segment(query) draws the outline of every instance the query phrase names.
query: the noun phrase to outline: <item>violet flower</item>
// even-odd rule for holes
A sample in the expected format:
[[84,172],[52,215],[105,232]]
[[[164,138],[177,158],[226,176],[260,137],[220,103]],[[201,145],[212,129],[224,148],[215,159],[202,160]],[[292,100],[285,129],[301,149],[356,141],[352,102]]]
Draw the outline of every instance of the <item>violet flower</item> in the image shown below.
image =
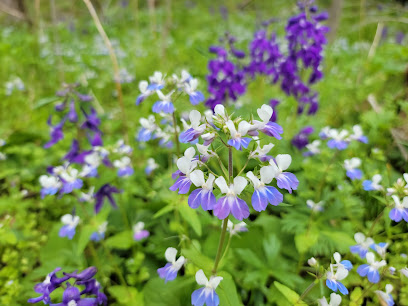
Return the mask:
[[105,199],[106,197],[112,206],[112,207],[117,208],[117,205],[113,196],[114,193],[120,193],[121,191],[115,187],[109,184],[105,184],[96,192],[94,198],[96,199],[95,206],[95,213],[99,213],[101,209]]

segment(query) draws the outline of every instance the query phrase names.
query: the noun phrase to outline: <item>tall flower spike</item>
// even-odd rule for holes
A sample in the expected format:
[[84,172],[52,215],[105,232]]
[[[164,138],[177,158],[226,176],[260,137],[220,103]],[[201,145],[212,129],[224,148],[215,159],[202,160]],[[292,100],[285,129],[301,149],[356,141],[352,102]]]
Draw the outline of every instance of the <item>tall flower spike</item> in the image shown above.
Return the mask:
[[224,219],[231,213],[236,219],[241,220],[248,217],[250,213],[247,205],[244,200],[240,199],[238,196],[245,188],[248,182],[245,178],[239,176],[234,178],[233,184],[228,185],[224,177],[218,177],[215,181],[216,185],[220,188],[221,192],[226,195],[220,198],[217,202],[214,208],[214,215],[218,217],[220,220]]
[[161,112],[170,114],[174,112],[174,106],[172,102],[171,101],[171,96],[174,92],[174,90],[169,93],[170,94],[164,95],[159,89],[157,92],[160,100],[156,102],[153,106],[152,111],[155,113],[159,113]]
[[408,221],[408,197],[404,197],[402,203],[401,202],[398,196],[394,195],[392,197],[395,203],[395,207],[390,211],[389,215],[390,219],[396,222],[400,222],[403,218],[407,223]]
[[290,166],[292,159],[289,154],[280,154],[276,156],[275,161],[270,159],[270,170],[273,175],[277,180],[277,184],[279,188],[285,189],[290,193],[292,193],[292,189],[295,190],[297,189],[299,182],[295,175],[289,172],[282,172]]
[[160,278],[165,279],[165,282],[174,280],[177,276],[178,271],[179,271],[185,262],[185,257],[181,256],[176,260],[177,251],[175,248],[169,247],[165,252],[165,257],[168,262],[164,267],[158,269],[157,271],[160,277]]
[[223,279],[223,277],[217,276],[211,276],[209,281],[202,270],[198,270],[196,274],[196,283],[205,287],[196,290],[192,293],[191,300],[192,305],[197,306],[202,306],[205,304],[208,306],[219,306],[219,298],[215,291],[219,284]]
[[245,121],[241,121],[238,126],[238,130],[236,129],[234,124],[232,120],[228,120],[226,123],[227,127],[230,132],[231,138],[232,139],[228,140],[228,145],[232,146],[236,149],[238,150],[242,150],[242,148],[247,148],[252,139],[248,137],[244,137],[247,133],[249,129],[251,126],[249,123]]
[[380,262],[375,261],[375,257],[374,253],[370,252],[369,251],[366,255],[367,263],[369,264],[364,264],[358,267],[357,272],[361,277],[367,276],[368,280],[372,283],[378,283],[380,280],[380,276],[379,269],[387,264],[385,260],[381,260]]
[[269,203],[276,206],[283,201],[283,196],[275,187],[269,186],[265,186],[270,183],[274,177],[272,172],[270,171],[270,167],[262,167],[260,170],[260,179],[257,177],[250,171],[246,174],[248,178],[252,181],[254,188],[254,192],[252,196],[252,204],[253,208],[257,211],[264,211]]
[[75,230],[80,220],[79,216],[74,216],[70,214],[66,214],[61,217],[61,222],[65,225],[63,226],[62,226],[59,232],[59,236],[62,237],[66,237],[71,240],[74,236],[75,234]]
[[273,114],[273,110],[271,106],[265,104],[261,106],[263,107],[257,109],[258,116],[263,121],[253,120],[253,126],[249,129],[249,133],[252,137],[258,135],[258,130],[271,137],[274,137],[279,140],[283,138],[279,135],[283,133],[283,128],[275,122],[271,122],[270,119]]
[[361,258],[364,259],[370,247],[374,242],[375,241],[371,238],[367,237],[362,233],[359,232],[354,235],[354,238],[357,243],[357,245],[351,246],[350,249],[351,253],[358,253]]
[[210,173],[206,182],[204,178],[204,173],[200,170],[194,170],[190,175],[191,180],[196,187],[202,187],[193,191],[190,195],[188,199],[188,203],[191,208],[197,208],[201,205],[204,210],[213,210],[216,203],[216,199],[213,193],[213,184],[215,179],[214,175]]
[[180,134],[180,142],[185,143],[191,142],[197,139],[204,131],[206,126],[207,125],[203,124],[200,125],[201,121],[201,116],[200,112],[196,110],[192,110],[189,115],[191,126],[190,128]]

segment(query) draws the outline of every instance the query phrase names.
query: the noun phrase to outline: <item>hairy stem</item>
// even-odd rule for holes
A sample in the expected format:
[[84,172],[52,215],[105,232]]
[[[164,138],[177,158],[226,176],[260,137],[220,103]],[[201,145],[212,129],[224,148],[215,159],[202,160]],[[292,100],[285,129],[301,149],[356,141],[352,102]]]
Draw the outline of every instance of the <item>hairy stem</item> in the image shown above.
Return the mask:
[[122,121],[122,130],[126,144],[130,143],[129,142],[127,119],[124,106],[122,89],[120,81],[120,74],[119,65],[111,42],[104,29],[94,8],[90,0],[83,0],[83,1],[87,7],[89,12],[93,19],[95,25],[104,42],[105,45],[108,49],[113,68],[114,75],[114,79],[118,96],[119,105],[121,109]]

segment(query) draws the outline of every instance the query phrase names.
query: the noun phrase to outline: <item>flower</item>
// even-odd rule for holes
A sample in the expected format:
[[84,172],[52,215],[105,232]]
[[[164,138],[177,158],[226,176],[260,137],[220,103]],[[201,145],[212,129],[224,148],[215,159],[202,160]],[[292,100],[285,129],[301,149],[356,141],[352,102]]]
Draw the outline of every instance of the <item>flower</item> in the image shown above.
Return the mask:
[[386,265],[386,261],[385,260],[381,260],[380,262],[375,261],[375,257],[374,253],[370,252],[369,251],[366,255],[366,259],[368,263],[369,264],[364,264],[358,267],[357,272],[361,277],[367,276],[368,280],[372,283],[378,283],[380,279],[380,274],[378,270],[380,268]]
[[201,205],[204,210],[213,210],[216,203],[216,199],[213,193],[213,184],[215,179],[214,175],[210,173],[206,182],[204,178],[204,173],[200,170],[195,170],[190,174],[190,178],[193,184],[197,187],[202,187],[193,191],[190,195],[188,199],[188,203],[191,208],[197,208]]
[[95,241],[97,241],[96,242],[101,240],[104,239],[105,235],[105,233],[107,229],[108,222],[106,221],[99,226],[97,231],[92,233],[90,237],[90,240]]
[[395,183],[393,187],[389,188],[387,188],[387,195],[391,195],[396,193],[400,193],[408,195],[408,173],[404,173],[403,176],[403,180],[402,178],[398,178],[397,182]]
[[149,90],[161,90],[164,86],[165,84],[163,75],[161,72],[155,71],[152,77],[151,75],[149,78],[150,83],[147,88]]
[[161,112],[170,114],[174,112],[174,106],[170,99],[172,94],[174,93],[174,90],[169,93],[170,94],[165,95],[159,90],[157,90],[157,96],[158,94],[160,100],[156,102],[153,106],[152,111],[155,113],[159,113]]
[[408,221],[408,196],[403,198],[402,204],[398,196],[394,195],[392,197],[395,203],[395,208],[392,209],[389,214],[390,219],[396,222],[400,222],[403,218],[407,223]]
[[382,190],[383,190],[383,186],[382,186],[379,184],[382,179],[382,176],[379,174],[377,174],[372,177],[372,180],[367,180],[363,181],[363,189],[367,191]]
[[387,284],[385,287],[385,292],[378,290],[375,291],[375,292],[380,300],[381,301],[385,303],[386,303],[387,306],[391,306],[395,304],[392,296],[391,293],[393,289],[393,287],[391,284]]
[[53,176],[42,175],[39,179],[40,185],[42,186],[41,193],[41,198],[43,198],[47,195],[55,195],[58,191],[60,187],[61,189],[62,184],[58,177]]
[[79,143],[76,139],[74,139],[71,145],[71,148],[70,151],[61,159],[65,160],[70,163],[74,163],[83,164],[85,160],[85,158],[90,152],[88,151],[80,152]]
[[137,139],[139,141],[148,141],[155,138],[156,137],[155,132],[157,131],[158,127],[155,123],[155,117],[151,114],[147,119],[145,118],[140,118],[140,120],[139,121],[142,127],[139,131]]
[[220,219],[224,219],[231,213],[236,219],[241,220],[248,217],[250,213],[247,204],[241,199],[238,196],[244,189],[248,183],[246,179],[240,176],[235,177],[233,183],[228,186],[224,177],[218,177],[215,181],[216,184],[225,196],[220,198],[216,203],[214,210],[214,215]]
[[332,149],[335,149],[342,150],[346,149],[348,145],[348,140],[347,142],[346,138],[348,135],[348,131],[344,130],[339,131],[335,129],[329,129],[327,137],[331,138],[327,143],[328,147]]
[[100,120],[95,109],[93,108],[91,108],[91,112],[88,114],[86,113],[84,109],[82,109],[82,111],[84,114],[86,119],[85,120],[82,124],[81,127],[81,129],[88,129],[96,133],[100,133],[99,127],[100,123]]
[[312,126],[307,126],[301,130],[300,131],[299,133],[295,135],[291,142],[296,148],[300,150],[304,148],[309,144],[309,140],[308,138],[311,133],[313,133],[314,130]]
[[336,264],[338,267],[340,266],[345,269],[349,271],[353,268],[353,266],[349,260],[345,260],[341,261],[341,255],[337,252],[336,251],[333,255],[334,261],[335,259]]
[[71,192],[76,189],[81,189],[83,185],[83,181],[77,177],[80,175],[80,174],[78,170],[69,166],[62,168],[61,169],[58,173],[57,173],[63,185],[60,191],[60,193],[66,194]]
[[389,245],[390,244],[382,242],[377,244],[373,244],[369,247],[378,253],[383,259],[385,258],[387,249]]
[[197,87],[198,83],[197,79],[193,79],[191,78],[184,84],[185,88],[185,92],[189,95],[191,104],[194,105],[196,105],[205,100],[205,98],[201,91],[197,91]]
[[400,273],[404,275],[404,276],[408,278],[408,268],[406,267],[401,269],[400,268]]
[[347,171],[346,174],[351,180],[360,179],[362,178],[362,171],[359,169],[357,168],[361,166],[361,159],[355,157],[348,160],[348,159],[344,161],[344,167]]
[[139,84],[139,89],[141,93],[137,98],[135,104],[138,105],[144,101],[144,99],[154,93],[154,90],[150,90],[148,89],[149,85],[147,81],[140,81]]
[[189,115],[190,121],[192,126],[185,131],[180,134],[180,142],[185,143],[191,142],[197,139],[205,130],[206,125],[204,124],[200,125],[201,121],[201,116],[200,112],[196,110],[192,110]]
[[314,267],[318,265],[318,264],[317,260],[313,257],[309,259],[308,259],[307,263],[312,267]]
[[252,124],[253,124],[249,130],[248,134],[252,136],[258,136],[258,130],[271,137],[274,137],[279,140],[283,138],[279,135],[283,133],[283,128],[275,122],[271,122],[270,120],[273,114],[273,110],[271,106],[264,104],[261,107],[257,109],[257,113],[262,121],[254,120],[253,119]]
[[131,165],[131,160],[128,156],[124,156],[119,160],[115,160],[113,163],[116,168],[118,168],[118,172],[117,173],[119,177],[123,177],[132,175],[134,172],[134,171]]
[[42,294],[42,295],[36,298],[30,298],[27,303],[36,303],[41,301],[45,304],[49,304],[50,300],[50,293],[52,293],[56,288],[60,287],[62,283],[69,279],[69,276],[65,276],[61,278],[56,277],[56,272],[60,271],[62,269],[58,267],[53,271],[46,276],[45,280],[41,283],[36,284],[34,288],[35,292],[38,293]]
[[176,277],[178,272],[181,268],[185,262],[185,257],[181,256],[176,260],[177,249],[170,247],[165,251],[165,257],[168,262],[164,267],[158,269],[157,271],[160,277],[160,278],[165,279],[165,282],[174,280]]
[[312,156],[320,153],[320,149],[319,147],[321,143],[321,141],[319,140],[315,140],[311,143],[306,145],[306,149],[309,151],[304,152],[303,155],[306,156]]
[[183,157],[179,158],[177,161],[177,165],[180,171],[180,175],[174,184],[169,188],[171,191],[175,191],[179,188],[179,194],[184,194],[188,193],[192,182],[190,178],[190,174],[194,169],[197,165],[197,160],[194,159],[195,149],[193,148],[188,148],[185,152]]
[[202,145],[198,143],[196,145],[198,151],[200,155],[199,154],[200,161],[204,163],[208,161],[211,157],[216,156],[218,155],[214,152],[215,151],[209,150],[208,151],[209,145]]
[[120,193],[120,191],[115,187],[109,184],[105,184],[96,192],[94,196],[95,200],[96,200],[94,210],[95,208],[95,213],[98,213],[101,209],[104,202],[105,198],[107,198],[112,206],[117,209],[117,207],[116,203],[113,197],[113,193]]
[[223,277],[217,276],[211,276],[209,281],[201,268],[196,274],[196,283],[205,287],[196,290],[192,293],[191,300],[192,305],[197,306],[201,306],[205,305],[210,306],[219,306],[219,298],[215,291],[219,284],[223,279]]
[[227,143],[231,146],[238,150],[242,150],[242,148],[247,148],[249,144],[252,139],[248,137],[244,137],[247,133],[251,126],[248,122],[244,121],[241,121],[238,126],[238,130],[236,129],[234,124],[232,120],[227,120],[226,125],[229,131],[230,131],[231,139],[229,139]]
[[370,247],[374,242],[374,240],[373,239],[368,237],[366,238],[364,234],[359,232],[354,235],[354,238],[358,245],[352,246],[350,248],[351,253],[358,253],[361,258],[364,259]]
[[230,236],[235,235],[240,232],[244,232],[248,231],[247,226],[248,225],[244,222],[242,222],[235,224],[232,221],[228,220],[227,227],[227,231],[230,232]]
[[266,154],[275,146],[272,143],[265,145],[262,147],[261,148],[260,143],[261,142],[257,141],[257,148],[253,151],[250,153],[249,158],[257,158],[262,162],[268,161],[273,157]]
[[348,294],[348,290],[347,289],[340,281],[346,278],[348,274],[348,270],[346,269],[342,266],[337,266],[337,270],[334,274],[333,267],[335,266],[331,264],[330,267],[331,271],[326,272],[327,281],[326,279],[326,285],[327,287],[335,292],[340,291],[340,293],[345,294],[343,295]]
[[273,176],[273,177],[277,179],[277,186],[282,189],[286,189],[290,193],[292,193],[292,189],[295,190],[297,189],[299,182],[295,175],[291,173],[282,171],[286,170],[290,166],[292,159],[289,154],[280,154],[276,156],[275,161],[271,159],[270,162],[270,170]]
[[335,293],[331,293],[330,298],[330,302],[328,303],[325,297],[322,298],[318,300],[320,306],[338,306],[340,305],[342,300],[341,296]]
[[45,144],[44,147],[46,149],[50,148],[52,146],[57,143],[64,138],[64,135],[62,129],[64,125],[65,121],[65,118],[61,120],[61,122],[53,126],[52,123],[52,118],[51,115],[47,121],[47,123],[50,127],[50,137],[51,137],[50,141]]
[[146,175],[150,175],[153,171],[159,167],[159,166],[155,161],[153,158],[149,158],[147,161],[147,165],[145,169],[145,171]]
[[134,240],[138,241],[148,237],[150,235],[149,231],[145,230],[144,227],[145,226],[144,222],[137,222],[133,227],[133,236]]
[[352,129],[353,129],[353,134],[351,134],[349,138],[353,140],[356,140],[363,143],[367,144],[368,142],[368,138],[365,136],[364,135],[362,129],[360,125],[354,125]]
[[78,273],[76,271],[72,273],[67,273],[63,272],[63,274],[72,278],[74,278],[79,281],[84,281],[89,280],[94,276],[95,276],[97,272],[97,268],[93,266],[91,266],[82,271]]
[[324,205],[324,201],[322,201],[315,203],[315,202],[311,200],[307,200],[306,203],[309,208],[314,212],[316,211],[320,211],[320,212],[324,210],[323,205]]
[[264,186],[271,182],[274,177],[274,173],[270,171],[272,169],[268,166],[260,168],[260,180],[250,171],[246,174],[248,178],[252,181],[254,188],[254,192],[252,196],[252,204],[253,208],[257,211],[264,211],[269,203],[275,206],[283,201],[283,196],[275,187],[269,186]]
[[71,240],[74,236],[75,234],[75,230],[80,220],[79,216],[74,216],[70,214],[66,214],[61,217],[61,222],[65,225],[60,228],[59,235],[61,237],[66,237]]

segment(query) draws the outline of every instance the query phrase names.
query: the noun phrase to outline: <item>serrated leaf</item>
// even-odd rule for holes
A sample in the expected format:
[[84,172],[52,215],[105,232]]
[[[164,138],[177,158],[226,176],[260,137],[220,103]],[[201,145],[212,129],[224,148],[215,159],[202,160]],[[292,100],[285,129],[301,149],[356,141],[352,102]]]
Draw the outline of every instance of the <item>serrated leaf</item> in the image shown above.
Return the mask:
[[182,217],[193,229],[198,236],[202,236],[202,232],[201,223],[196,211],[188,206],[186,202],[182,202],[178,207],[179,210]]
[[293,305],[307,305],[306,303],[300,300],[300,297],[296,292],[282,284],[276,281],[275,280],[274,285],[285,298]]

